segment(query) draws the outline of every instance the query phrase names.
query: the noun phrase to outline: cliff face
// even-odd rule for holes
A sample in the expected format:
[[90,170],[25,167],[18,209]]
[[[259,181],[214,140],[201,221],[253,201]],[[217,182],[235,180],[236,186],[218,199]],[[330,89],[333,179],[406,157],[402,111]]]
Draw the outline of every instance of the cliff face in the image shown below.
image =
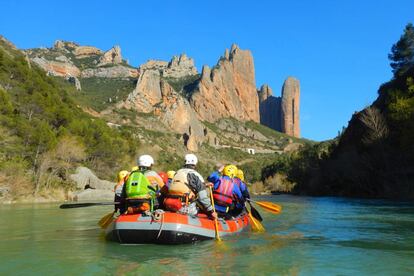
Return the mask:
[[237,45],[233,45],[230,51],[226,50],[225,55],[218,62],[217,66],[211,69],[207,66],[203,67],[201,78],[189,101],[201,120],[212,122],[224,117],[232,117],[238,120],[244,121],[251,120],[259,123],[259,104],[256,89],[253,59],[250,51],[239,49]]
[[[135,109],[140,112],[148,113],[157,110],[158,114],[165,112],[169,113],[168,118],[174,118],[175,122],[174,126],[175,130],[181,132],[190,127],[187,116],[196,116],[192,121],[193,129],[200,129],[200,121],[214,122],[222,118],[231,117],[241,121],[253,120],[273,129],[296,137],[300,137],[299,118],[299,82],[293,78],[288,78],[283,86],[282,97],[276,97],[272,95],[272,89],[264,84],[259,91],[256,91],[253,58],[249,51],[241,50],[234,44],[230,50],[226,50],[224,56],[220,58],[214,69],[203,65],[201,76],[197,79],[197,72],[192,59],[184,55],[178,57],[174,56],[170,62],[151,60],[140,66],[138,70],[139,76],[135,90],[129,95],[127,100],[119,106]],[[167,84],[173,92],[174,105],[166,104],[166,99],[162,87]],[[190,77],[195,77],[195,81],[176,87],[177,82],[184,82]],[[201,132],[195,131],[197,137],[202,137]],[[177,103],[181,103],[181,108],[177,108]],[[173,122],[169,119],[164,121]],[[163,106],[162,111],[159,106]]]
[[73,63],[69,62],[61,61],[58,59],[54,61],[48,60],[43,57],[35,57],[31,60],[48,73],[48,75],[63,77],[79,77],[81,73],[81,72],[78,67],[76,67]]
[[267,85],[263,85],[258,92],[259,98],[260,123],[276,130],[298,138],[300,137],[299,111],[300,91],[299,81],[294,78],[290,77],[286,79],[282,88],[282,97],[276,97],[272,95],[272,89]]
[[50,75],[69,78],[74,77],[89,78],[93,77],[102,78],[136,78],[138,74],[136,69],[129,66],[123,61],[120,47],[116,46],[105,52],[95,47],[89,46],[81,46],[76,43],[72,42],[57,40],[52,48],[27,49],[25,53],[33,62],[43,69]]
[[[300,135],[299,124],[299,83],[292,78],[287,79],[284,85],[282,98],[273,96],[271,88],[264,84],[258,92],[256,88],[254,62],[250,51],[241,49],[236,45],[232,45],[230,50],[226,49],[224,54],[213,68],[204,65],[200,76],[194,64],[194,60],[185,55],[175,56],[169,61],[150,60],[136,68],[130,66],[122,58],[120,46],[115,46],[105,52],[95,47],[89,46],[81,46],[73,42],[57,40],[52,48],[44,48],[25,50],[26,54],[31,61],[44,69],[50,75],[64,77],[74,83],[79,91],[83,88],[87,92],[91,90],[95,93],[100,93],[107,87],[114,90],[114,95],[109,95],[110,100],[102,98],[101,103],[110,102],[116,98],[115,107],[131,109],[144,113],[154,113],[168,127],[177,132],[188,136],[189,143],[193,149],[204,139],[202,120],[212,123],[223,118],[233,118],[240,121],[250,121],[258,122],[271,128],[297,137]],[[112,81],[122,83],[123,87],[112,85]],[[125,89],[122,95],[117,92]],[[111,92],[104,92],[105,96]]]
[[282,90],[282,103],[281,107],[282,113],[282,119],[281,126],[282,132],[295,137],[300,137],[299,114],[300,87],[299,82],[297,79],[290,77],[285,80]]
[[177,132],[183,135],[183,139],[188,149],[192,151],[197,151],[198,145],[204,140],[203,126],[186,98],[182,96],[181,91],[177,91],[170,85],[168,81],[174,81],[178,79],[194,76],[198,73],[194,65],[194,61],[185,55],[178,57],[174,56],[170,62],[159,61],[151,60],[139,67],[138,72],[139,75],[136,87],[132,93],[130,93],[125,101],[118,104],[118,108],[123,108],[132,109],[146,113],[153,112],[160,120],[165,125]]
[[259,99],[260,123],[268,127],[281,132],[281,97],[273,97],[272,89],[267,85],[262,85],[261,89],[258,91]]
[[[188,58],[185,54],[178,57],[174,56],[170,62],[151,60],[142,65],[138,69],[138,78],[136,86],[133,92],[129,94],[126,101],[119,105],[128,108],[133,108],[140,112],[144,112],[146,113],[154,111],[156,105],[157,105],[166,99],[163,97],[162,88],[165,88],[168,83],[166,80],[173,80],[182,78],[183,77],[198,75],[197,69],[195,68],[193,60]],[[168,90],[172,86],[168,85]]]

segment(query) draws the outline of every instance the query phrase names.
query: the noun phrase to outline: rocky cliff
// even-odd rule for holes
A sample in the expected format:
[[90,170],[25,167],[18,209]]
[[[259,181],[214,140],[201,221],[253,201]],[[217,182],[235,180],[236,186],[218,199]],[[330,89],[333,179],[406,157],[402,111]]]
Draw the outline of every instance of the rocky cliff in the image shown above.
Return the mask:
[[98,66],[102,66],[108,64],[118,64],[122,63],[122,59],[121,50],[120,46],[117,45],[115,46],[106,52],[100,57]]
[[300,90],[299,81],[294,78],[290,77],[286,79],[282,88],[282,97],[276,97],[272,95],[272,89],[267,85],[263,85],[258,92],[259,98],[260,123],[280,132],[299,138],[300,136],[299,112]]
[[[271,88],[264,84],[258,92],[256,88],[254,62],[250,51],[241,49],[234,43],[229,51],[227,48],[214,67],[204,66],[200,75],[192,59],[184,54],[172,57],[170,61],[150,60],[136,68],[131,67],[123,60],[120,47],[116,46],[106,51],[90,46],[82,46],[77,43],[57,40],[52,48],[43,48],[26,50],[27,56],[36,64],[44,69],[50,75],[64,77],[76,85],[76,90],[85,89],[91,96],[90,88],[95,94],[104,91],[108,98],[100,98],[101,105],[106,103],[113,104],[116,98],[115,107],[119,109],[124,108],[142,113],[153,113],[169,128],[183,135],[184,139],[190,148],[195,148],[206,139],[204,133],[203,121],[213,123],[222,118],[233,118],[240,121],[251,121],[258,122],[275,130],[284,132],[299,137],[299,86],[292,78],[286,81],[283,89],[282,98],[273,96]],[[109,83],[107,79],[116,79],[123,87]],[[118,89],[111,95],[107,89]],[[133,90],[125,91],[127,87],[136,86]]]
[[281,132],[281,120],[282,116],[281,109],[281,97],[277,97],[273,96],[272,90],[269,86],[265,84],[258,90],[259,100],[260,123],[268,127]]
[[[138,78],[136,88],[128,96],[125,102],[120,104],[119,107],[133,108],[138,111],[146,113],[154,111],[156,106],[166,99],[165,93],[164,98],[162,89],[167,87],[166,85],[170,82],[173,83],[177,80],[198,74],[197,70],[194,65],[194,61],[183,54],[179,57],[174,56],[170,62],[151,60],[142,65],[138,69]],[[168,90],[173,89],[169,84],[167,89]],[[182,91],[174,91],[178,93]]]
[[256,88],[253,58],[250,51],[246,50],[241,50],[237,45],[233,44],[230,51],[226,50],[224,56],[220,58],[216,66],[211,69],[207,66],[203,67],[201,78],[192,94],[190,101],[192,106],[201,120],[212,122],[224,117],[232,117],[238,120],[245,121],[251,120],[257,122],[260,120],[258,98]]
[[135,68],[129,66],[123,61],[120,47],[116,46],[105,52],[93,46],[80,46],[79,44],[72,42],[57,40],[52,48],[41,48],[25,50],[26,55],[36,64],[43,69],[50,75],[69,78],[69,77],[84,78],[98,77],[99,78],[136,78],[138,74]]
[[282,132],[295,137],[300,137],[299,114],[300,89],[299,81],[291,76],[285,80],[282,90],[282,100],[281,109],[283,114],[282,119],[281,126]]
[[197,119],[197,115],[191,107],[187,99],[180,92],[175,90],[170,83],[193,76],[197,76],[198,72],[194,65],[194,61],[185,55],[178,57],[174,56],[169,62],[151,60],[139,67],[138,72],[139,76],[137,82],[136,87],[132,93],[130,93],[125,101],[118,104],[117,107],[122,108],[133,109],[139,112],[148,113],[153,112],[160,120],[164,124],[174,131],[179,133],[183,136],[183,140],[189,150],[193,151],[197,151],[198,145],[204,140],[203,127],[202,123]]

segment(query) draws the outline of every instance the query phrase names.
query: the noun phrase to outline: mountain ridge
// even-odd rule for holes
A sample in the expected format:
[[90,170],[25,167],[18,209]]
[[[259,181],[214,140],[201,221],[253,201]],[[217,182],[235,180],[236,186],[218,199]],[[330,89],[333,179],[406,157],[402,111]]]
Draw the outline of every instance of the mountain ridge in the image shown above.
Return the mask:
[[[138,112],[150,113],[155,112],[160,115],[160,120],[170,125],[180,117],[187,116],[183,123],[172,129],[182,133],[184,129],[201,129],[200,121],[214,122],[221,118],[232,117],[238,120],[245,121],[251,120],[262,123],[259,105],[259,91],[256,87],[253,56],[249,50],[242,50],[234,43],[230,49],[226,49],[224,53],[213,68],[204,65],[201,74],[194,65],[194,60],[183,54],[174,57],[169,61],[150,60],[136,68],[128,64],[122,57],[120,46],[115,46],[105,52],[93,46],[82,46],[74,42],[68,42],[57,40],[52,48],[32,49],[24,50],[28,57],[35,63],[44,69],[49,75],[64,77],[76,85],[77,89],[81,90],[84,82],[91,83],[94,79],[121,80],[126,83],[123,87],[130,86],[131,82],[136,82],[136,87],[128,95],[122,94],[122,99],[118,96],[106,98],[107,104],[116,104],[117,108],[134,109]],[[286,131],[293,129],[299,129],[299,117],[292,121],[290,109],[284,114],[281,100],[280,106],[270,106],[266,116],[270,116],[281,124],[267,126],[296,137],[300,137],[300,132]],[[201,132],[196,130],[193,134],[197,144],[203,143]],[[298,112],[300,92],[294,95]],[[190,131],[186,131],[186,135],[190,135]]]

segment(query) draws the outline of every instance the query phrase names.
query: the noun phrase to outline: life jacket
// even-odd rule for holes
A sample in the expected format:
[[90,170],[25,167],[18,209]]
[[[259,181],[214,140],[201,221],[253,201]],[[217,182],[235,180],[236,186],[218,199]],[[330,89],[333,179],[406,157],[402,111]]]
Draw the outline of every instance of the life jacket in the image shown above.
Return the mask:
[[177,211],[183,206],[188,205],[196,200],[196,196],[193,191],[189,188],[188,183],[188,171],[183,170],[179,170],[174,177],[169,185],[168,189],[168,193],[164,201],[164,204],[167,209],[171,211]]
[[189,173],[184,170],[179,170],[174,177],[169,185],[168,190],[168,195],[174,195],[183,196],[187,194],[194,196],[194,194],[189,187],[188,180],[188,174]]
[[126,181],[125,186],[125,190],[127,199],[141,199],[150,198],[154,197],[155,192],[151,185],[151,184],[141,171],[135,171],[130,174],[130,175]]
[[233,192],[235,183],[232,179],[228,178],[220,177],[220,183],[218,188],[213,191],[213,196],[215,204],[226,207],[228,207],[232,206],[234,198],[233,196]]
[[162,188],[164,185],[164,183],[161,177],[154,171],[150,170],[147,170],[143,172],[146,177],[154,189],[158,190]]

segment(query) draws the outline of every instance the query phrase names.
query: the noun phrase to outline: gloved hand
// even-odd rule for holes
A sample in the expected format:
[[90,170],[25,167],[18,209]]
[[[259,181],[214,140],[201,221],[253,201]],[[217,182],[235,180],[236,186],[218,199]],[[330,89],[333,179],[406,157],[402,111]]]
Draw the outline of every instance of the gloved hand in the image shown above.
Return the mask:
[[212,212],[209,216],[210,216],[210,218],[214,219],[218,219],[218,216],[216,212]]

